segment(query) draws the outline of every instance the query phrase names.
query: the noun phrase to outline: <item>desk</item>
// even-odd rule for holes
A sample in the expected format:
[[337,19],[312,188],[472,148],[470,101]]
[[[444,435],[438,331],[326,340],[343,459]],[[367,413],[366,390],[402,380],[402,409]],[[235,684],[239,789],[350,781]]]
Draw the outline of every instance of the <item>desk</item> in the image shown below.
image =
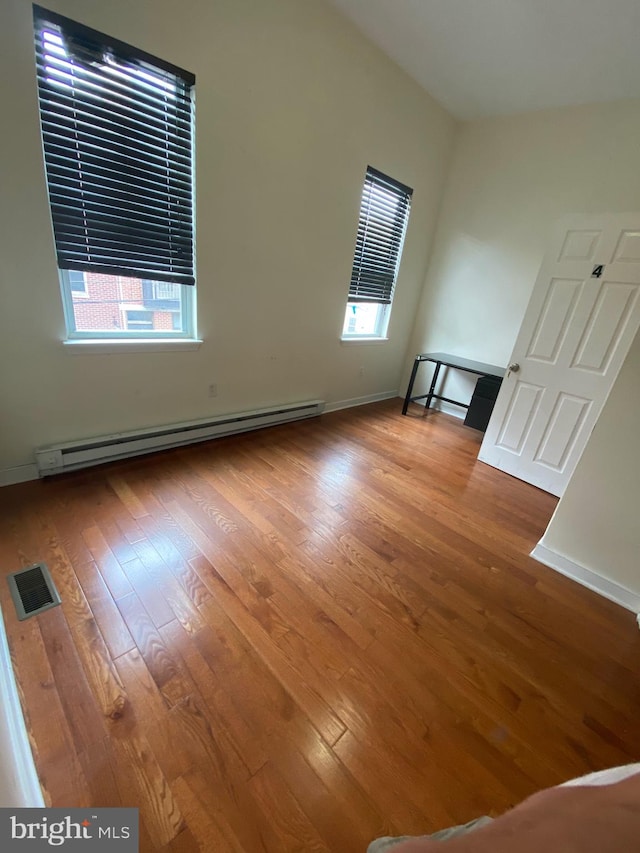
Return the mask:
[[[469,409],[469,404],[464,403],[450,399],[435,393],[436,385],[440,370],[442,366],[450,367],[477,375],[504,378],[506,368],[475,361],[445,353],[436,352],[416,355],[403,407],[402,414],[406,415],[409,404],[426,398],[425,409],[429,409],[432,399],[440,400]],[[412,396],[413,388],[419,365],[424,362],[430,362],[436,364],[429,391],[426,395]]]

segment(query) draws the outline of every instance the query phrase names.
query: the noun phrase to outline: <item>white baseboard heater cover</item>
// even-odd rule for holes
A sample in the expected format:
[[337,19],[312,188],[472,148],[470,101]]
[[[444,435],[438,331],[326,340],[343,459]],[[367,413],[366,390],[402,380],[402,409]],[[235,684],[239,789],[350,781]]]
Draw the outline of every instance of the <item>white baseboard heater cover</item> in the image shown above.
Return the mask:
[[325,401],[314,400],[197,420],[159,427],[114,434],[43,448],[36,451],[36,459],[39,475],[43,477],[129,457],[185,445],[210,439],[317,416],[323,412]]

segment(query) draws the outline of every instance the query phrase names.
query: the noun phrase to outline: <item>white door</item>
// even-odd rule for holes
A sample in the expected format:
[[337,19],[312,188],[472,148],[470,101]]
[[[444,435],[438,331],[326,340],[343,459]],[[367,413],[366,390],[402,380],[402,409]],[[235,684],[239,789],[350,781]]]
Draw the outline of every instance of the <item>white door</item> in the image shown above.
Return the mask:
[[544,260],[505,377],[478,458],[560,497],[577,463],[640,324],[640,214],[609,215],[572,217],[558,227],[552,247]]

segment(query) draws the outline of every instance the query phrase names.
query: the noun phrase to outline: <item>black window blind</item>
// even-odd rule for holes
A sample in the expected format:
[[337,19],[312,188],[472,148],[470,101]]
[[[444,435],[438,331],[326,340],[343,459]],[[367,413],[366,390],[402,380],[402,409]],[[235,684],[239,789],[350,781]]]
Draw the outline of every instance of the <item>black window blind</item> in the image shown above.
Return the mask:
[[97,272],[194,285],[192,153],[192,74],[61,16],[34,5],[36,61],[43,147],[58,265],[62,269]]
[[406,227],[408,221],[413,190],[369,166],[366,173],[361,203],[355,253],[348,298],[349,302],[389,304],[392,298]]

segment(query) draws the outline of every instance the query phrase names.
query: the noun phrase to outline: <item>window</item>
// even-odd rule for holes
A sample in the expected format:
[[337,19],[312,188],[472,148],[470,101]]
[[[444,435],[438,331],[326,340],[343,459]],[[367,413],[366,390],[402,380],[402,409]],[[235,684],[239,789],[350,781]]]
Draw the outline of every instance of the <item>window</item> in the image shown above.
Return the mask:
[[347,305],[342,334],[342,338],[384,337],[386,333],[397,275],[408,221],[413,190],[369,166],[366,173],[361,202],[355,252]]
[[71,291],[74,296],[88,296],[87,286],[84,273],[76,271],[69,271],[69,286]]
[[153,328],[154,317],[151,311],[144,311],[127,310],[126,315],[127,329],[140,329],[147,330]]
[[165,300],[170,301],[179,299],[179,286],[177,285],[164,282],[153,282],[154,298],[158,300]]
[[[190,73],[68,19],[34,6],[36,57],[42,138],[54,236],[69,338],[194,337],[193,165],[192,158],[193,125],[192,88],[196,79]],[[144,284],[151,287],[155,304],[150,306]]]
[[[190,297],[193,288],[125,276],[109,276],[98,273],[61,270],[61,277],[64,307],[70,329],[70,338],[99,338],[132,337],[162,338],[191,337],[184,333],[189,330]],[[160,293],[167,293],[164,287],[173,288],[170,299],[154,299],[156,288],[160,288]],[[145,315],[149,322],[129,322],[129,316],[137,314]],[[84,290],[78,290],[83,283]]]

